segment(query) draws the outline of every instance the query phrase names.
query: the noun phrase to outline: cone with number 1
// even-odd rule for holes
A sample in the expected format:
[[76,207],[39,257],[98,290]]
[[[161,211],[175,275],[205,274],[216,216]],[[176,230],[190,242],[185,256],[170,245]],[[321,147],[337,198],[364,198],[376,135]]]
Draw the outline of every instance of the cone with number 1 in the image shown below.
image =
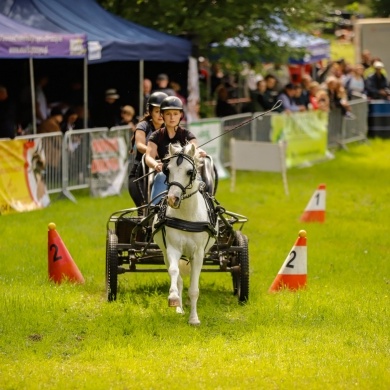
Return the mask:
[[306,286],[307,280],[307,252],[306,231],[301,229],[299,236],[284,262],[272,284],[269,289],[269,292],[276,292],[285,288],[295,291]]
[[325,222],[325,216],[326,194],[326,188],[325,184],[320,184],[317,189],[312,196],[304,211],[299,221],[306,222]]
[[80,271],[71,256],[56,229],[56,225],[53,223],[49,223],[48,228],[49,228],[48,235],[48,268],[49,278],[55,282],[60,283],[65,280],[77,283],[84,283],[84,279]]

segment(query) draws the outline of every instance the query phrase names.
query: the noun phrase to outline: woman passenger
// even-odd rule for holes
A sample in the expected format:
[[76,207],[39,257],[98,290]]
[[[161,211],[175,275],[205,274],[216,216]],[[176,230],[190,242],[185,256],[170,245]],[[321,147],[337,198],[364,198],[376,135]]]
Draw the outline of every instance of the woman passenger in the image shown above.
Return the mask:
[[136,125],[135,133],[132,142],[133,147],[135,143],[136,153],[134,164],[128,178],[128,187],[129,193],[137,208],[141,206],[147,201],[144,198],[147,194],[141,194],[139,190],[140,186],[133,182],[140,175],[137,175],[139,165],[141,162],[143,154],[146,152],[146,145],[149,138],[152,133],[163,126],[164,122],[162,117],[160,114],[160,104],[168,95],[162,92],[154,92],[149,98],[147,102],[146,113],[142,120]]

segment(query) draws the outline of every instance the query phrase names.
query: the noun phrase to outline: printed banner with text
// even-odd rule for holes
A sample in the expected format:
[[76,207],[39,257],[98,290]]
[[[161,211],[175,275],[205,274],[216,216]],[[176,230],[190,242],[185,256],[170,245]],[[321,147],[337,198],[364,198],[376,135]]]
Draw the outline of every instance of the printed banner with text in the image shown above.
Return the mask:
[[45,156],[40,139],[32,140],[20,139],[0,141],[0,215],[35,210],[47,206],[50,202],[45,183],[43,174],[45,166]]
[[217,170],[219,179],[227,178],[229,176],[228,173],[223,166],[220,159],[221,149],[221,143],[220,138],[215,138],[221,134],[221,119],[210,119],[205,119],[190,123],[188,127],[190,131],[194,134],[197,140],[197,143],[199,146],[205,144],[205,145],[201,147],[208,155],[212,157],[214,163]]
[[91,133],[91,150],[92,154],[91,171],[91,195],[97,197],[104,197],[112,195],[119,195],[121,191],[124,181],[127,175],[127,168],[128,164],[127,157],[127,146],[124,132],[129,130],[113,131],[106,133]]
[[300,113],[273,115],[271,122],[271,132],[270,137],[272,142],[277,142],[281,140],[287,141],[286,162],[287,168],[311,164],[313,162],[323,160],[327,158],[328,118],[328,113],[319,110]]

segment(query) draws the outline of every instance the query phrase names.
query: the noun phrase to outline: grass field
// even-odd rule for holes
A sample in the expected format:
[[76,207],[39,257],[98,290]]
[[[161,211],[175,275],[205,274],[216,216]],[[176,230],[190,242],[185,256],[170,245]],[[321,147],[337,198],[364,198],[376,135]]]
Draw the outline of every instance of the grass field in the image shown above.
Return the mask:
[[[78,204],[53,198],[52,205],[43,210],[1,217],[0,310],[0,389],[341,389],[390,389],[390,265],[389,258],[390,228],[390,141],[373,140],[368,143],[350,146],[349,151],[337,151],[333,160],[307,168],[288,170],[290,197],[285,196],[280,174],[239,172],[235,193],[229,191],[230,180],[222,180],[216,197],[227,209],[250,217],[243,231],[249,238],[250,262],[250,299],[246,305],[239,305],[232,294],[231,277],[226,274],[202,274],[198,309],[201,325],[193,328],[187,324],[188,314],[180,316],[167,306],[168,274],[119,274],[120,288],[117,302],[105,302],[105,224],[112,211],[133,206],[126,192],[120,197],[93,199],[83,192],[76,193]],[[295,241],[300,229],[307,230],[308,254],[308,288],[298,292],[285,291],[269,295],[268,289]],[[86,280],[84,285],[63,284],[55,285],[47,280],[47,224],[55,221],[59,233]],[[299,223],[299,217],[320,182],[327,185],[326,223]]]

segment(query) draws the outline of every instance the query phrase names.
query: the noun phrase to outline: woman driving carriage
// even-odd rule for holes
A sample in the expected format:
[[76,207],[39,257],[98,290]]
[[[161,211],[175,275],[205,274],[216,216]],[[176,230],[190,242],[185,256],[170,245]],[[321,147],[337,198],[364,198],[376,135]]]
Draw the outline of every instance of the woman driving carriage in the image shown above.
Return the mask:
[[144,173],[139,172],[140,168],[140,164],[143,155],[146,151],[147,147],[147,142],[152,132],[160,128],[164,125],[164,121],[160,113],[160,104],[168,95],[162,92],[153,92],[150,96],[147,102],[146,113],[142,120],[137,124],[134,136],[132,140],[132,148],[135,142],[137,151],[136,154],[134,164],[129,175],[128,182],[128,186],[129,194],[138,208],[146,202],[145,197],[146,195],[141,193],[140,188],[142,187],[133,181]]
[[[162,172],[163,164],[161,161],[157,161],[157,157],[162,158],[168,153],[168,146],[172,143],[179,143],[183,146],[190,142],[196,145],[196,137],[188,130],[180,126],[180,122],[183,116],[183,105],[181,100],[175,96],[167,96],[161,103],[160,108],[160,112],[164,122],[165,126],[154,132],[149,138],[146,150],[145,159],[146,164],[157,172],[155,176],[151,194],[152,205],[158,203],[162,196],[154,198],[167,189],[165,182],[166,178],[164,173]],[[203,150],[198,149],[202,157],[207,156]]]

